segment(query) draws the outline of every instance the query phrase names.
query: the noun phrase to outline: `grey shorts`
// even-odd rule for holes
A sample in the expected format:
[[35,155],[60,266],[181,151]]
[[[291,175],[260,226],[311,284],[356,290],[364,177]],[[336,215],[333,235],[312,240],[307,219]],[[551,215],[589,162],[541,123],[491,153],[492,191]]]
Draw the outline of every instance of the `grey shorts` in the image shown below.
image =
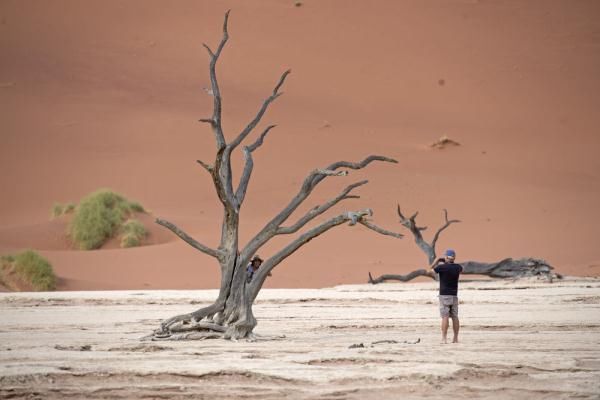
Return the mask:
[[441,317],[458,317],[458,297],[451,295],[439,295],[439,308]]

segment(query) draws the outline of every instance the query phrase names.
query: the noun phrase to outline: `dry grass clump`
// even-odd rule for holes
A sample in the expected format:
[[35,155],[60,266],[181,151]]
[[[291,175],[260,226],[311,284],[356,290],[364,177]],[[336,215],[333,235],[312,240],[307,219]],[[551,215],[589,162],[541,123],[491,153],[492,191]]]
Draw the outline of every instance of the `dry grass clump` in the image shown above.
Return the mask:
[[146,227],[138,220],[134,219],[130,219],[124,223],[121,228],[121,240],[120,244],[122,248],[127,248],[132,247],[139,246],[148,233]]
[[55,290],[56,286],[56,277],[50,263],[44,258],[37,253],[31,250],[27,250],[15,255],[7,255],[0,257],[0,280],[6,286],[12,289],[19,290],[19,283],[29,286],[36,291],[48,291]]
[[[124,226],[123,222],[135,212],[145,212],[143,206],[139,203],[128,200],[123,196],[107,189],[103,189],[95,192],[84,198],[76,208],[74,216],[69,228],[69,233],[72,241],[79,249],[88,250],[100,248],[107,240],[115,235]],[[137,237],[139,237],[139,226],[141,223],[137,221],[138,224],[134,224],[134,228],[129,227],[127,233],[138,232]],[[128,239],[128,244],[135,245],[133,240]],[[137,246],[141,242],[141,238],[139,238]]]

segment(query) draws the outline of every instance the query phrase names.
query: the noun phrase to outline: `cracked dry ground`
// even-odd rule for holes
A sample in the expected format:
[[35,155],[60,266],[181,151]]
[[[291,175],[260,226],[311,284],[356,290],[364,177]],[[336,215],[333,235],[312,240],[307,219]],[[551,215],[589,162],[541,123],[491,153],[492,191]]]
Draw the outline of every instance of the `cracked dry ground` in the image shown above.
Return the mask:
[[443,398],[502,398],[523,399],[600,398],[600,279],[569,279],[553,284],[534,281],[470,281],[461,283],[461,341],[458,345],[439,345],[436,289],[433,282],[407,284],[357,285],[316,290],[282,289],[263,290],[255,306],[257,340],[232,342],[220,340],[184,342],[143,342],[138,339],[153,330],[161,319],[208,304],[216,295],[215,291],[80,292],[0,294],[0,398],[55,399],[81,398],[168,399],[236,398],[261,399],[318,399]]

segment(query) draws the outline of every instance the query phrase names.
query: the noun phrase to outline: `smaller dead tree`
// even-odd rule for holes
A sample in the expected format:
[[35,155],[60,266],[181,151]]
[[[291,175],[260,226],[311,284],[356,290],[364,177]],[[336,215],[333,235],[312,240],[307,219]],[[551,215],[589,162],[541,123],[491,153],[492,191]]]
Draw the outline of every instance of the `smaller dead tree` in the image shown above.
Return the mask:
[[[473,261],[465,261],[460,263],[463,268],[463,274],[483,275],[495,278],[508,278],[541,277],[549,280],[562,279],[561,275],[553,272],[553,268],[545,260],[527,257],[518,259],[507,258],[497,262],[489,263]],[[431,242],[424,240],[422,233],[428,228],[418,226],[416,219],[418,212],[407,218],[403,215],[399,204],[397,209],[401,225],[411,232],[417,245],[427,256],[429,265],[431,265],[437,257],[436,252],[436,245],[441,233],[452,224],[462,222],[455,219],[449,220],[447,209],[443,209],[445,222],[435,233]],[[376,284],[390,280],[406,282],[422,275],[437,280],[438,276],[428,268],[415,270],[405,275],[391,274],[384,274],[374,279],[369,271],[369,283]]]

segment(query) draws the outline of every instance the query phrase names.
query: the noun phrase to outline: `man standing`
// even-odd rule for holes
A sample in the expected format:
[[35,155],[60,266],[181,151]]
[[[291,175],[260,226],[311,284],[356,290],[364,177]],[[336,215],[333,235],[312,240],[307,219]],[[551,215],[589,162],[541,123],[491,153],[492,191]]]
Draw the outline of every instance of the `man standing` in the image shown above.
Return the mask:
[[454,332],[453,343],[458,343],[458,335],[460,326],[458,315],[458,299],[457,295],[459,276],[463,269],[461,265],[454,263],[456,255],[454,250],[449,249],[445,253],[445,257],[435,260],[430,267],[435,273],[439,274],[439,280],[440,284],[439,291],[439,307],[442,320],[441,326],[442,336],[442,343],[447,343],[447,333],[449,325],[449,318],[452,318],[453,334]]

